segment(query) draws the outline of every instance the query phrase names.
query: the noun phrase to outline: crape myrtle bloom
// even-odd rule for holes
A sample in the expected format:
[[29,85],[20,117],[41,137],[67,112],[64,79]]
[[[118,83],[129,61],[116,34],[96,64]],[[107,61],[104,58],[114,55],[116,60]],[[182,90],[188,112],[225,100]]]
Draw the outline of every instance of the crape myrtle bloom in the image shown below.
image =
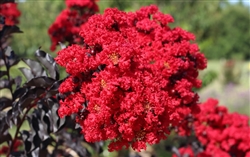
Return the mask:
[[202,151],[203,157],[205,153],[207,157],[222,157],[220,156],[227,157],[233,157],[231,156],[240,157],[250,157],[250,147],[249,143],[250,139],[250,134],[249,117],[247,116],[236,113],[228,113],[226,107],[222,106],[218,106],[218,100],[210,98],[207,101],[200,105],[201,112],[195,116],[196,120],[195,119],[194,126],[195,134],[199,141],[204,147],[204,153]]
[[[250,139],[250,134],[249,117],[247,116],[236,113],[228,113],[227,108],[223,106],[218,106],[218,100],[210,98],[205,102],[200,105],[201,112],[195,115],[194,128],[196,136],[198,140],[203,146],[203,151],[199,152],[195,152],[193,148],[190,146],[180,148],[179,151],[182,155],[187,154],[191,157],[195,154],[198,157],[250,157],[250,147],[249,143]],[[177,157],[174,153],[172,157]]]
[[68,8],[67,8],[60,13],[57,17],[55,21],[49,28],[48,33],[51,39],[52,44],[50,48],[53,52],[56,48],[56,45],[60,42],[64,43],[68,41],[69,45],[77,43],[78,44],[82,44],[82,40],[80,36],[79,37],[79,33],[83,24],[88,20],[88,18],[94,14],[99,11],[99,9],[95,1],[93,0],[66,0],[65,2]]
[[58,42],[62,42],[77,43],[80,37],[77,36],[78,32],[79,34],[80,29],[79,25],[76,25],[77,22],[81,20],[81,18],[76,11],[68,9],[66,9],[62,11],[56,19],[56,20],[50,27],[48,31],[49,34],[52,41],[51,50],[55,50],[58,43]]
[[19,23],[18,19],[21,14],[22,13],[18,10],[17,5],[17,3],[3,3],[5,4],[0,4],[0,16],[6,17],[5,18],[5,25],[14,25]]
[[128,148],[129,146],[138,151],[146,148],[146,143],[151,144],[158,143],[161,139],[166,139],[170,132],[169,127],[175,127],[183,133],[188,133],[189,128],[184,126],[186,118],[198,112],[199,108],[197,104],[198,96],[191,88],[201,86],[201,81],[197,79],[198,71],[206,67],[206,60],[203,54],[199,52],[199,48],[195,43],[190,41],[195,39],[194,35],[180,28],[171,28],[167,25],[175,20],[169,15],[161,13],[155,5],[146,7],[142,7],[139,11],[126,13],[115,9],[106,9],[103,15],[93,15],[82,28],[80,34],[84,41],[83,46],[73,45],[68,47],[58,52],[56,59],[57,63],[65,68],[69,76],[60,86],[59,91],[66,98],[60,102],[60,107],[58,112],[61,117],[73,114],[77,114],[76,120],[81,126],[86,141],[93,142],[104,140],[110,140],[109,151],[119,150],[124,146]]

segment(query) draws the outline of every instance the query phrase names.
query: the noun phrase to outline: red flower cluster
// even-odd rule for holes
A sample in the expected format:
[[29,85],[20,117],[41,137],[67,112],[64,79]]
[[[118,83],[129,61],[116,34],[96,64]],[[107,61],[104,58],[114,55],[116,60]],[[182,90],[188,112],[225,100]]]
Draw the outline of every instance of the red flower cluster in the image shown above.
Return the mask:
[[88,18],[94,14],[99,11],[99,9],[95,1],[96,0],[66,0],[66,4],[68,8],[67,8],[60,13],[53,24],[50,27],[48,31],[50,37],[52,42],[51,49],[53,52],[56,48],[56,44],[57,46],[59,42],[67,42],[71,44],[75,43],[80,44],[82,43],[82,39],[79,35],[79,33],[83,24],[88,20]]
[[58,112],[61,117],[73,114],[77,114],[77,121],[82,127],[82,132],[85,138],[88,142],[92,142],[110,139],[109,151],[118,150],[124,146],[129,147],[131,144],[134,149],[139,151],[146,148],[146,143],[153,144],[158,143],[161,139],[165,139],[169,133],[169,128],[174,127],[178,128],[183,126],[182,121],[189,115],[197,112],[199,108],[197,104],[198,96],[192,91],[192,87],[201,87],[201,81],[197,79],[198,73],[198,69],[204,69],[206,66],[206,60],[203,54],[199,52],[198,45],[189,42],[195,38],[192,34],[179,28],[170,28],[167,24],[174,21],[170,15],[159,12],[157,7],[153,5],[152,6],[144,7],[134,13],[127,13],[114,9],[106,9],[103,15],[93,15],[83,27],[80,34],[84,39],[84,46],[72,45],[58,52],[56,59],[57,63],[66,68],[67,72],[70,76],[60,85],[59,92],[66,96],[64,100],[60,102],[60,107]]
[[[222,106],[218,106],[218,101],[214,99],[208,99],[207,102],[200,105],[201,111],[196,117],[194,125],[196,136],[200,142],[204,147],[204,151],[199,154],[198,157],[229,157],[233,156],[238,157],[250,157],[250,145],[249,143],[250,139],[250,135],[249,116],[241,115],[237,113],[228,113],[227,109]],[[194,156],[191,147],[181,148],[179,153],[186,153],[190,155],[190,157]],[[175,157],[175,155],[172,156]]]
[[21,14],[22,13],[18,10],[17,5],[17,3],[3,3],[5,4],[0,4],[0,16],[6,17],[5,18],[5,24],[8,25],[14,25],[19,23],[18,18]]

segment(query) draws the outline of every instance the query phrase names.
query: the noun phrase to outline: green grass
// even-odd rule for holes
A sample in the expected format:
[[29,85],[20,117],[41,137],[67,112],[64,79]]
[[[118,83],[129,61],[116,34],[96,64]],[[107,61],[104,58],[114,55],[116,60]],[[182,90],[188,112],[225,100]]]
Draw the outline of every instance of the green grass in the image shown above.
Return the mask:
[[206,72],[211,71],[212,71],[216,72],[217,76],[217,78],[210,83],[210,84],[199,91],[198,92],[201,98],[202,103],[204,101],[208,98],[211,97],[217,98],[219,100],[220,104],[226,106],[229,110],[231,112],[237,112],[243,114],[249,115],[250,117],[250,101],[249,103],[250,97],[250,90],[249,86],[250,72],[250,62],[245,62],[237,61],[235,66],[236,67],[231,69],[233,74],[233,80],[237,80],[238,83],[237,83],[233,85],[229,85],[225,83],[226,78],[224,74],[225,70],[224,67],[225,61],[221,60],[222,61],[209,61],[208,63],[208,67],[204,71],[200,72],[200,77],[202,78]]

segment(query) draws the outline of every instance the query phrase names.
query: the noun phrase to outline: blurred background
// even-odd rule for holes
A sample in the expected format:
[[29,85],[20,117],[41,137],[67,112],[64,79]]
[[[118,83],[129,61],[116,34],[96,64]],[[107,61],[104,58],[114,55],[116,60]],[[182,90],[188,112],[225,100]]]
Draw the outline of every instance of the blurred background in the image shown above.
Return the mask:
[[[145,5],[154,4],[158,5],[161,11],[169,14],[173,16],[175,20],[171,27],[179,26],[186,30],[195,34],[197,42],[201,50],[208,59],[208,68],[200,73],[200,77],[203,81],[203,87],[200,89],[194,89],[199,93],[201,102],[205,101],[207,98],[212,97],[219,99],[221,105],[227,106],[231,112],[237,111],[243,114],[250,115],[250,78],[250,0],[191,0],[141,0],[99,0],[98,4],[100,8],[100,14],[108,7],[115,7],[125,11],[134,11]],[[25,33],[17,34],[13,36],[11,45],[16,54],[24,58],[32,58],[36,50],[41,46],[44,50],[54,56],[59,49],[59,46],[55,52],[50,51],[51,42],[47,32],[49,27],[54,21],[56,17],[66,6],[63,0],[40,0],[36,1],[32,0],[19,0],[18,7],[22,14],[19,20],[19,27]],[[156,151],[158,156],[167,156],[161,150],[162,145],[160,144],[155,146],[154,151]],[[104,156],[119,156],[119,153],[111,154],[104,152]]]

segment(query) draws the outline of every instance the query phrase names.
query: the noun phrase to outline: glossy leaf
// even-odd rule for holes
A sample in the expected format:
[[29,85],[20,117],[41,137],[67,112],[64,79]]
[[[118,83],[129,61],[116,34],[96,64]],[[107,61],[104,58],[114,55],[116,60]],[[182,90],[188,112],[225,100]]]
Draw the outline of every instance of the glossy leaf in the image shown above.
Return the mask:
[[31,70],[27,68],[19,68],[19,69],[23,74],[27,80],[28,81],[30,81],[33,77],[34,79],[34,75],[33,75]]
[[55,61],[50,55],[43,51],[39,49],[35,52],[35,54],[37,58],[46,69],[48,69],[48,72],[50,76],[51,77],[55,79],[59,79],[59,73],[58,68]]
[[29,66],[31,71],[34,76],[34,77],[43,76],[47,76],[46,73],[46,72],[39,62],[31,60],[32,59],[23,59],[24,62]]
[[0,140],[0,144],[4,143],[2,142],[7,142],[12,140],[12,138],[10,134],[8,133],[6,134],[1,134],[0,138],[1,136]]
[[33,87],[31,86],[46,88],[50,87],[54,82],[55,81],[51,78],[43,76],[39,76],[41,77],[37,77],[32,79],[28,82],[24,84],[24,87]]
[[13,106],[12,105],[12,100],[8,98],[4,97],[1,97],[0,100],[0,111],[5,109],[5,108]]

